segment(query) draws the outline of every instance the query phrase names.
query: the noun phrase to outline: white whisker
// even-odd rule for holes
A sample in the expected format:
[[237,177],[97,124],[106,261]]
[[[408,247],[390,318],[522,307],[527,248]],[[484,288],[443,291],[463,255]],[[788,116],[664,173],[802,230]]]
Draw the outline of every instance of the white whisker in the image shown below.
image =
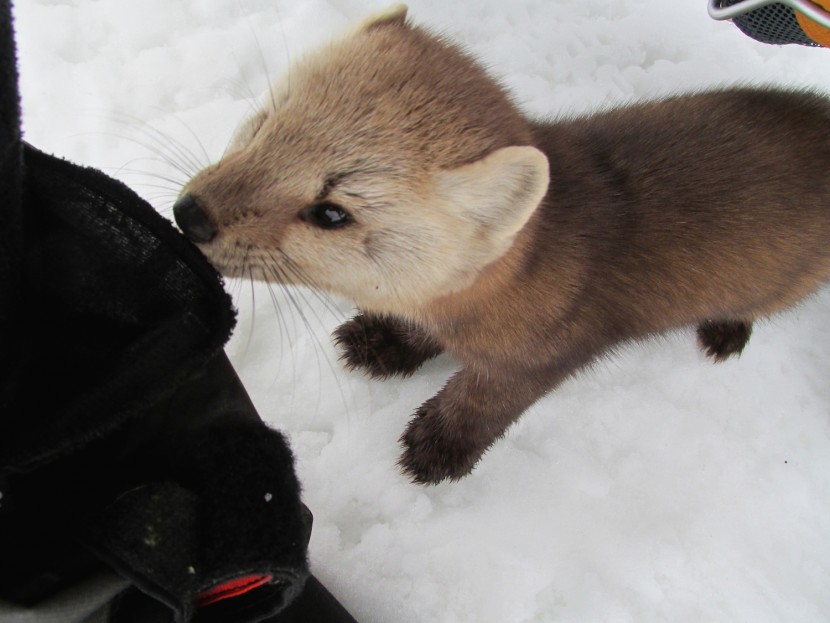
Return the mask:
[[122,123],[141,133],[175,162],[181,165],[189,178],[204,167],[204,163],[200,163],[199,158],[183,143],[174,137],[163,132],[151,124],[126,114],[121,114],[121,120],[116,117],[115,121]]

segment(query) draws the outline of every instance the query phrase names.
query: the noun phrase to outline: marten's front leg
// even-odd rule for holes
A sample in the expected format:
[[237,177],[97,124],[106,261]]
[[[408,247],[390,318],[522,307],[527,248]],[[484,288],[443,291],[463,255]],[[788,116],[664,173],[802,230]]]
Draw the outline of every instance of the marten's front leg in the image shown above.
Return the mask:
[[446,479],[457,480],[468,474],[486,451],[528,407],[585,363],[588,357],[562,359],[542,370],[519,370],[507,368],[496,372],[480,372],[472,368],[465,368],[458,372],[437,395],[423,403],[408,425],[400,440],[404,450],[399,462],[400,467],[416,484],[436,483]]
[[443,349],[437,341],[418,326],[413,323],[390,316],[362,313],[337,328],[334,334],[334,340],[341,350],[341,358],[349,369],[363,369],[375,378],[383,378],[393,375],[408,376],[418,369],[424,362],[440,354]]

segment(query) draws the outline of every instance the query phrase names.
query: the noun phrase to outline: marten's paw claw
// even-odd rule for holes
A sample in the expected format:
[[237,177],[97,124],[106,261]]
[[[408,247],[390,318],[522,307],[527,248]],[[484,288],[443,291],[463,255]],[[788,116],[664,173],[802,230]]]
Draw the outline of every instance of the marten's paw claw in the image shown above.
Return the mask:
[[485,451],[461,435],[454,434],[442,413],[438,400],[434,398],[429,400],[420,407],[400,438],[404,451],[398,462],[399,467],[415,484],[436,484],[444,480],[458,480],[470,473]]
[[723,361],[731,356],[740,354],[748,341],[752,330],[752,323],[743,321],[705,321],[698,326],[697,331],[698,341],[702,350],[710,357],[717,362]]

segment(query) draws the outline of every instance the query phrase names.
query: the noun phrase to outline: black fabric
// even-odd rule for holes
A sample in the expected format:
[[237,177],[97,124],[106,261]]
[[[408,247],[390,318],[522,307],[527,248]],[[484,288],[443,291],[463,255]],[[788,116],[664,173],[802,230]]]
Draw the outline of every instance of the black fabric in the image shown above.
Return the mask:
[[[31,605],[74,580],[95,573],[98,560],[105,561],[173,611],[175,620],[256,621],[279,612],[301,589],[307,573],[305,554],[307,535],[291,454],[282,436],[262,424],[220,348],[232,327],[232,309],[217,275],[174,229],[130,191],[95,171],[79,168],[24,146],[24,248],[22,301],[27,312],[3,331],[21,341],[10,384],[4,386],[0,441],[5,503],[20,508],[0,529],[12,539],[0,573],[2,596]],[[272,576],[273,582],[255,591],[257,598],[233,599],[194,613],[193,605],[199,593],[225,581],[254,573]],[[89,546],[98,558],[90,558],[80,543]],[[49,533],[48,548],[40,539]]]
[[22,472],[41,462],[48,462],[108,432],[132,415],[153,406],[217,351],[227,339],[234,322],[230,303],[217,275],[168,223],[125,186],[92,169],[84,169],[24,146],[24,284],[17,303],[25,312],[7,332],[21,342],[12,346],[19,354],[0,390],[0,469]]
[[[262,425],[228,360],[220,355],[160,407],[129,423],[106,443],[98,444],[107,456],[116,447],[120,457],[102,457],[101,464],[117,461],[126,465],[119,478],[126,478],[129,488],[95,518],[90,544],[112,566],[124,572],[142,569],[137,585],[187,618],[193,614],[189,609],[199,594],[232,578],[251,575],[270,575],[273,582],[255,591],[255,598],[236,599],[196,612],[196,620],[256,620],[276,613],[300,591],[307,574],[305,551],[312,526],[299,499],[299,486],[293,471],[293,458],[281,434]],[[211,619],[213,611],[232,610],[235,618]],[[51,475],[48,480],[54,484],[57,476]]]
[[[22,312],[20,305],[22,252],[21,199],[21,182],[22,147],[19,125],[19,102],[17,86],[17,71],[11,21],[5,17],[9,14],[8,0],[0,0],[0,200],[2,204],[0,211],[0,328],[10,327]],[[12,334],[4,330],[0,332],[0,419],[4,410],[4,388],[9,384],[14,384],[15,361],[19,358],[20,340]]]
[[[0,606],[19,604],[29,622],[36,619],[38,605],[111,567],[134,586],[111,609],[111,622],[144,615],[158,621],[251,623],[275,616],[302,590],[307,574],[306,550],[310,529],[309,514],[302,505],[291,453],[283,436],[263,424],[222,350],[234,323],[234,312],[219,276],[192,245],[130,189],[100,173],[45,154],[21,142],[9,0],[0,0],[2,92],[0,96],[0,364]],[[225,582],[254,575],[272,579],[249,593],[198,608],[199,595]]]

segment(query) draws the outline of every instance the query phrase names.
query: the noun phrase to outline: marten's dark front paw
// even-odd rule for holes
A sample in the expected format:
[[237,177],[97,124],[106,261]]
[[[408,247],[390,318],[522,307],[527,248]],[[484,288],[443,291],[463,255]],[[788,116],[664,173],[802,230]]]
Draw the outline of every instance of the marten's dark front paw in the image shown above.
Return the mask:
[[440,400],[432,398],[420,407],[399,440],[405,449],[398,462],[399,467],[416,484],[436,484],[444,480],[458,480],[470,473],[487,448],[477,443],[475,435],[469,435],[448,425],[448,419],[442,411]]
[[336,329],[333,336],[335,342],[341,349],[341,359],[349,369],[362,369],[374,377],[381,378],[396,375],[408,376],[417,370],[425,361],[438,355],[442,350],[439,344],[415,325],[391,317],[368,314],[360,314]]
[[751,322],[739,321],[707,321],[700,324],[697,329],[698,340],[701,348],[707,355],[713,358],[716,362],[720,362],[733,355],[739,355],[747,343],[751,334],[752,328]]

